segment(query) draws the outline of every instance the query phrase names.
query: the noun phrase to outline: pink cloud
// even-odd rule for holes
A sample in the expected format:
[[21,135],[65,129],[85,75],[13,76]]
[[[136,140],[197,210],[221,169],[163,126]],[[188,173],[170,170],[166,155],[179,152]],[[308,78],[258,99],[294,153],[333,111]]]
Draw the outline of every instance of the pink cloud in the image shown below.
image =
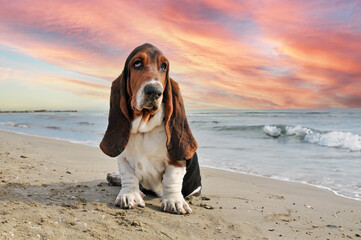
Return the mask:
[[181,85],[186,102],[194,106],[244,108],[297,108],[350,107],[361,106],[357,96],[361,95],[359,63],[361,59],[360,33],[361,7],[355,3],[315,1],[311,2],[298,1],[256,1],[248,2],[203,0],[199,2],[187,1],[162,1],[155,3],[134,1],[125,3],[118,1],[39,1],[36,5],[26,1],[8,1],[0,10],[0,31],[7,36],[0,39],[0,44],[13,50],[80,73],[105,79],[104,86],[93,86],[91,82],[87,83],[56,76],[51,81],[45,73],[41,81],[59,85],[64,84],[72,87],[63,90],[108,98],[103,92],[108,86],[110,81],[120,74],[125,59],[133,48],[145,42],[150,42],[159,47],[171,62],[171,74]]

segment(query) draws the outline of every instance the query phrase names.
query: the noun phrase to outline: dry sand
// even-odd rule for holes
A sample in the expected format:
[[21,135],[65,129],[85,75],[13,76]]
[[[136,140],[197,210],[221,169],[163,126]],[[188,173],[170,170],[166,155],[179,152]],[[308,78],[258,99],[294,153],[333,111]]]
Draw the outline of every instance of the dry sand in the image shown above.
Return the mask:
[[336,196],[331,192],[302,184],[285,182],[206,168],[201,169],[204,185],[202,196],[189,200],[194,213],[187,215],[174,215],[160,211],[160,199],[147,195],[145,208],[122,210],[112,205],[120,187],[109,186],[106,182],[106,174],[117,169],[116,160],[105,156],[98,148],[43,138],[33,137],[0,131],[0,239],[344,239],[361,239],[361,202]]

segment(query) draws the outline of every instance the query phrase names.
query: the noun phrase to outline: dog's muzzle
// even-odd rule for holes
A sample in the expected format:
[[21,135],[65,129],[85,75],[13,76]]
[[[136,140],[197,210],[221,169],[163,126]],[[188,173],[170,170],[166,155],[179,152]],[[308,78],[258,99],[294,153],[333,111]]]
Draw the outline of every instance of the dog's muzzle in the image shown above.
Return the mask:
[[137,94],[136,102],[137,100],[137,110],[140,111],[143,109],[153,110],[154,111],[158,110],[161,104],[163,95],[163,87],[161,83],[157,81],[153,80],[146,82],[138,91]]

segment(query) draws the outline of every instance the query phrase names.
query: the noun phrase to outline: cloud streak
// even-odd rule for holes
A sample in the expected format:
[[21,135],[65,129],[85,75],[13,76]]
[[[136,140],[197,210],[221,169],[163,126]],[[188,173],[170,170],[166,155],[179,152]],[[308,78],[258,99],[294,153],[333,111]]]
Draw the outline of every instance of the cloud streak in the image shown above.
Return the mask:
[[[114,1],[38,1],[37,6],[31,1],[1,1],[3,6],[0,10],[0,33],[5,37],[0,39],[0,45],[8,49],[87,76],[103,79],[103,82],[84,81],[57,73],[50,78],[47,71],[37,73],[40,77],[33,81],[57,86],[59,90],[69,92],[85,97],[107,98],[106,89],[109,89],[110,81],[119,75],[125,59],[133,48],[145,42],[153,43],[171,60],[171,74],[181,85],[186,104],[201,108],[313,108],[336,107],[361,107],[361,71],[359,67],[361,60],[361,4],[356,2],[332,1],[254,1],[243,3],[236,1],[221,2],[212,0],[195,1],[134,1],[130,2]],[[1,79],[5,79],[8,73],[2,73]]]

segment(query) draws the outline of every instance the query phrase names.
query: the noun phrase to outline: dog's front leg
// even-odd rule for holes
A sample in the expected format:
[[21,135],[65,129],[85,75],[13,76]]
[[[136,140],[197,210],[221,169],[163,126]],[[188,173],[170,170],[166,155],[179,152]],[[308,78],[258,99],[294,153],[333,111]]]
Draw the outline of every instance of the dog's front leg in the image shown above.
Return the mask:
[[115,205],[124,208],[135,208],[136,206],[145,207],[145,202],[141,196],[141,192],[139,188],[139,180],[135,174],[135,170],[131,167],[129,163],[125,157],[120,155],[118,158],[118,164],[122,187],[115,201]]
[[165,171],[163,175],[163,189],[162,204],[161,209],[164,211],[173,213],[184,214],[191,213],[192,211],[188,204],[185,200],[181,192],[182,188],[183,179],[186,172],[186,167],[180,167],[169,165],[167,165]]

